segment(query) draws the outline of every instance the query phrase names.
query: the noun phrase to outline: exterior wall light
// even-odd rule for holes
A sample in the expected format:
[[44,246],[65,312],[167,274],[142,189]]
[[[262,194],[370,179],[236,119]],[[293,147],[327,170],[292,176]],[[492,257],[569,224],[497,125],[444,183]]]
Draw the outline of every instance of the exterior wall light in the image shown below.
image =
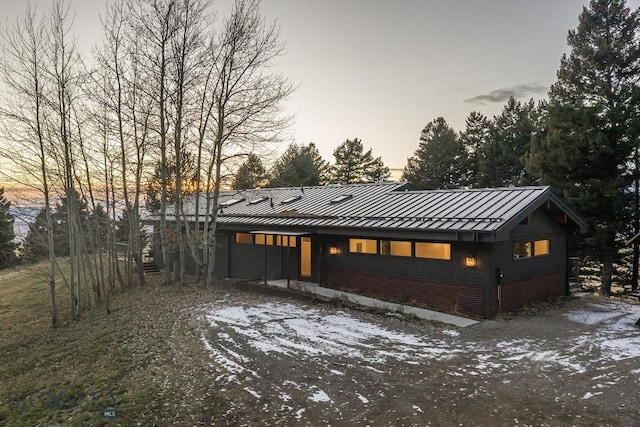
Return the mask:
[[477,259],[474,255],[465,257],[465,259],[464,263],[465,267],[471,267],[469,268],[476,267],[477,265]]
[[335,246],[331,246],[330,248],[329,246],[329,254],[332,255],[339,255],[341,253],[340,248]]

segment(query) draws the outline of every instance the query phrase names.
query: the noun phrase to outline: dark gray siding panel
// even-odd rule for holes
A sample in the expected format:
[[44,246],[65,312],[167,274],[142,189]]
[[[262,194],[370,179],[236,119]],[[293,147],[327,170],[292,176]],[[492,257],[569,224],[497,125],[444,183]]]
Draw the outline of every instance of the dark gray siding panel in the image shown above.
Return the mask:
[[[456,283],[469,286],[484,286],[489,276],[489,272],[487,268],[491,248],[490,244],[469,242],[451,242],[451,260],[435,260],[411,257],[349,253],[349,238],[334,236],[325,236],[325,250],[327,275],[332,271],[346,271],[419,280],[429,280],[446,283]],[[464,258],[474,254],[478,260],[478,266],[474,268],[464,267]],[[328,249],[333,246],[338,247],[341,253],[340,255],[328,255]]]

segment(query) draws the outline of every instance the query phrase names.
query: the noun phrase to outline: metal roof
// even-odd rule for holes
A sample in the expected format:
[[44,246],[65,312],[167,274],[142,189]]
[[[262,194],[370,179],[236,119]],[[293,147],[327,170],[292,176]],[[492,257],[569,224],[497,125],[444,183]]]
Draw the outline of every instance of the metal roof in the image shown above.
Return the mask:
[[[584,231],[587,227],[583,220],[545,186],[500,188],[422,191],[411,191],[405,182],[336,185],[296,188],[274,188],[221,192],[219,202],[218,225],[241,225],[264,228],[275,227],[289,227],[315,229],[323,228],[396,230],[421,232],[498,233],[510,229],[546,202],[550,203],[580,230]],[[185,199],[184,212],[188,220],[195,219],[195,198]],[[205,215],[206,202],[202,196],[200,218]],[[243,201],[225,205],[226,201],[243,199]],[[167,212],[168,218],[172,216],[170,207]]]

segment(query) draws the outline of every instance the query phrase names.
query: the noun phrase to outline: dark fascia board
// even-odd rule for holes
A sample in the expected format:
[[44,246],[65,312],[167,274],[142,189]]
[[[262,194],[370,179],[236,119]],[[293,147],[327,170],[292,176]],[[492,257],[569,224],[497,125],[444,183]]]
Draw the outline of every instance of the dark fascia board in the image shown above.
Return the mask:
[[493,233],[482,233],[466,231],[430,230],[407,230],[376,228],[340,227],[318,227],[314,228],[306,227],[267,227],[261,225],[235,224],[228,223],[220,224],[217,229],[223,231],[227,231],[250,232],[256,230],[271,230],[271,234],[285,234],[293,232],[303,232],[307,234],[330,235],[339,236],[380,238],[394,240],[423,240],[479,242],[490,242],[495,241],[495,237]]
[[548,202],[552,203],[563,212],[572,221],[578,226],[580,233],[586,233],[589,228],[588,224],[581,218],[579,214],[567,205],[557,196],[553,192],[548,186],[543,193],[533,201],[525,208],[510,220],[501,225],[495,232],[496,237],[495,241],[508,240],[510,231],[535,211]]

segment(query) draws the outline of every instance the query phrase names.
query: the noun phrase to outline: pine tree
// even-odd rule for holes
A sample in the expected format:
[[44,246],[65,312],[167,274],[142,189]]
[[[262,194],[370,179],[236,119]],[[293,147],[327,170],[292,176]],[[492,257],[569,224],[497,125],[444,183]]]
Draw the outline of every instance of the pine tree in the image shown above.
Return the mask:
[[[26,261],[38,261],[48,257],[49,251],[47,236],[46,208],[42,208],[38,213],[33,223],[29,225],[29,230],[25,239],[24,246],[24,257]],[[64,196],[56,206],[52,213],[54,233],[54,245],[56,256],[68,256],[70,253],[69,236],[68,215],[68,200]],[[89,213],[86,200],[74,192],[76,198],[75,203],[79,217],[78,224],[85,225],[89,222]],[[104,216],[106,217],[106,212],[102,211]]]
[[15,251],[16,247],[14,229],[14,223],[15,219],[10,210],[11,206],[11,202],[6,199],[4,192],[4,187],[0,187],[0,269],[3,269],[13,265],[15,263],[16,257]]
[[302,154],[306,154],[310,156],[316,169],[318,173],[318,184],[323,185],[327,184],[330,180],[331,176],[331,167],[328,161],[324,160],[321,155],[314,142],[310,142],[307,146],[303,146],[301,149]]
[[511,97],[499,115],[495,117],[492,123],[489,140],[484,146],[478,159],[478,186],[489,187],[513,186],[530,184],[531,180],[527,177],[525,169],[525,159],[529,156],[531,137],[536,132],[534,127],[536,110],[533,100],[523,103]]
[[240,165],[232,183],[232,188],[238,190],[250,189],[257,188],[263,185],[266,178],[266,170],[260,158],[251,152],[247,158],[247,160]]
[[344,184],[383,181],[387,179],[390,175],[389,169],[385,167],[380,157],[374,158],[371,149],[365,152],[361,139],[356,138],[352,140],[347,139],[334,150],[335,163],[332,169],[332,183]]
[[418,189],[445,189],[458,188],[464,184],[465,178],[464,168],[466,161],[466,154],[464,146],[454,130],[449,126],[444,118],[438,117],[428,124],[422,131],[418,148],[413,157],[409,158],[404,170],[402,178]]
[[464,182],[465,186],[474,187],[479,187],[479,163],[484,160],[481,156],[483,155],[485,146],[488,142],[491,128],[491,121],[483,114],[473,110],[465,120],[465,130],[460,134],[460,139],[465,149],[467,157],[467,161],[464,169],[465,173]]
[[546,137],[534,138],[529,169],[541,176],[541,182],[552,186],[589,221],[592,227],[582,246],[583,252],[602,262],[601,292],[605,297],[610,295],[614,263],[618,260],[624,229],[631,223],[628,206],[632,206],[629,190],[632,186],[632,179],[627,169],[639,138],[640,89],[637,83],[640,72],[640,22],[638,11],[630,11],[623,0],[592,0],[580,15],[578,27],[570,32],[567,38],[571,51],[562,57],[557,81],[550,90]]
[[307,146],[300,146],[292,143],[274,165],[269,174],[268,187],[285,187],[308,186],[316,186],[320,184],[323,172],[323,168],[326,168],[326,162],[320,157],[314,144],[312,143]]

